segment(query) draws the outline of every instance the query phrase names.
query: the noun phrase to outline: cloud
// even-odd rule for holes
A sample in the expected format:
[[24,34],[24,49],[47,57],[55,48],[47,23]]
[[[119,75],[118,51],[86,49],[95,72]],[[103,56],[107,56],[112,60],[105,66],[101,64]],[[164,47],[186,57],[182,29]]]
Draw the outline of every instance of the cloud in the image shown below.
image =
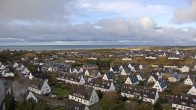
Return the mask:
[[[70,42],[79,44],[79,42],[86,44],[85,42],[95,44],[98,42],[101,44],[109,44],[113,45],[120,44],[130,44],[130,42],[140,43],[143,44],[144,42],[150,44],[167,44],[180,43],[195,44],[195,40],[196,30],[193,28],[182,29],[182,28],[167,26],[158,26],[156,20],[150,17],[155,15],[158,16],[166,14],[171,13],[171,7],[169,6],[158,4],[144,4],[140,3],[135,0],[97,0],[81,0],[83,1],[75,0],[0,0],[0,44],[35,44],[61,44]],[[77,19],[79,23],[74,23],[73,19]],[[86,20],[81,20],[82,17]],[[92,23],[91,20],[95,20]]]
[[17,42],[18,43],[41,43],[39,42],[46,43],[57,43],[61,42],[60,45],[64,42],[73,42],[71,43],[77,42],[77,43],[81,41],[86,42],[103,42],[103,40],[106,44],[113,43],[110,45],[119,44],[131,44],[131,42],[139,43],[143,44],[143,42],[150,45],[153,44],[180,44],[184,43],[189,44],[194,44],[196,43],[195,39],[196,29],[191,28],[185,29],[174,27],[169,27],[167,26],[163,27],[157,26],[155,22],[151,18],[147,17],[141,17],[137,19],[125,19],[121,18],[107,19],[102,19],[95,23],[85,22],[81,24],[74,24],[69,23],[65,24],[46,23],[42,22],[29,25],[27,24],[5,24],[0,23],[0,39],[1,43],[8,43],[12,44]]
[[9,20],[15,19],[18,20],[59,20],[71,15],[75,13],[75,8],[74,4],[75,0],[0,0],[0,19]]
[[176,23],[182,24],[183,23],[196,22],[196,0],[190,0],[190,7],[184,8],[179,8],[175,10],[174,15],[173,21]]
[[93,11],[97,11],[107,13],[111,13],[123,16],[145,16],[147,13],[150,16],[158,16],[158,15],[171,13],[171,7],[166,5],[156,4],[143,4],[139,2],[136,0],[103,0],[83,0],[78,2],[79,6],[81,8],[82,8]]

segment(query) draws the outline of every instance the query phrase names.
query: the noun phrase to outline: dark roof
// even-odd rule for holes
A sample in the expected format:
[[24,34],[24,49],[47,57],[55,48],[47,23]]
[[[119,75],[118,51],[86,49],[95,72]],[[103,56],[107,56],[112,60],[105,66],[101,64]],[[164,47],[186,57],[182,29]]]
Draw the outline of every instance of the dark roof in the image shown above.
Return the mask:
[[156,79],[154,80],[158,80],[160,78],[156,75],[158,74],[153,73],[152,76]]
[[119,72],[119,67],[115,66],[116,67],[112,67],[113,71],[115,72]]
[[68,100],[65,106],[65,109],[63,110],[85,110],[86,105],[83,104],[72,100]]
[[86,100],[90,100],[91,95],[94,89],[91,87],[86,86],[82,85],[72,85],[70,93],[70,95],[74,95],[73,96],[81,98]]
[[166,86],[167,86],[167,85],[166,81],[161,78],[158,80],[158,81],[162,89],[163,88]]
[[141,72],[137,74],[140,75],[142,79],[145,79],[146,77],[147,76],[143,73]]
[[103,79],[97,78],[96,79],[92,79],[89,83],[88,81],[88,85],[97,87],[107,89],[109,89],[111,84],[111,81],[101,80]]
[[38,72],[33,73],[33,76],[37,78],[45,80],[48,79],[47,75],[45,74],[41,71],[36,71]]
[[88,70],[90,76],[93,77],[97,77],[98,73],[100,73],[100,71],[98,70]]
[[57,75],[60,75],[57,77],[61,78],[65,78],[64,79],[73,81],[78,82],[80,81],[81,76],[79,75],[67,73],[62,73]]
[[131,69],[128,67],[124,68],[123,68],[126,73],[131,73]]
[[139,81],[136,75],[130,75],[129,77],[132,83],[135,83]]
[[188,76],[189,76],[190,79],[194,82],[195,81],[195,77],[193,75],[188,75],[185,77],[188,78]]
[[179,74],[176,72],[175,71],[172,75],[172,77],[176,77],[174,78],[179,79],[180,78],[180,74]]
[[44,84],[44,80],[40,79],[34,77],[31,81],[30,87],[31,86],[32,87],[40,90],[43,84]]
[[109,79],[113,79],[114,77],[114,73],[110,71],[107,71],[106,74],[108,78]]
[[83,68],[86,69],[98,69],[98,66],[95,64],[83,64]]
[[153,88],[149,88],[141,86],[127,84],[123,84],[121,88],[121,92],[135,95],[140,96],[142,96],[148,98],[155,99],[156,94],[157,90]]
[[181,94],[183,93],[179,94],[175,94],[173,97],[173,103],[186,106],[196,108],[196,96],[195,95],[185,94]]

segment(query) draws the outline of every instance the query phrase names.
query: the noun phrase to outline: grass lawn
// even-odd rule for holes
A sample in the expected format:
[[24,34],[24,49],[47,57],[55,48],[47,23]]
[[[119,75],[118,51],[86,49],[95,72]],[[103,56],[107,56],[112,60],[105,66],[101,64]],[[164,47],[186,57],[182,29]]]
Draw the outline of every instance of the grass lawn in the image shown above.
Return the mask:
[[55,95],[63,97],[67,97],[68,96],[70,91],[66,89],[58,87],[56,87],[52,86],[51,89],[52,87],[52,91]]
[[64,110],[64,107],[57,107],[59,108],[55,108],[54,110]]

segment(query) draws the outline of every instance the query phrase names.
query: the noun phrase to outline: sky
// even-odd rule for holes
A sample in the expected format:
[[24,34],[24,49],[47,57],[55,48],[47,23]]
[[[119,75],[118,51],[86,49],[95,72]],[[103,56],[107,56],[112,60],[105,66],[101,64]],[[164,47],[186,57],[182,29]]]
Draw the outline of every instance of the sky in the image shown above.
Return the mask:
[[196,45],[196,0],[0,0],[0,45]]

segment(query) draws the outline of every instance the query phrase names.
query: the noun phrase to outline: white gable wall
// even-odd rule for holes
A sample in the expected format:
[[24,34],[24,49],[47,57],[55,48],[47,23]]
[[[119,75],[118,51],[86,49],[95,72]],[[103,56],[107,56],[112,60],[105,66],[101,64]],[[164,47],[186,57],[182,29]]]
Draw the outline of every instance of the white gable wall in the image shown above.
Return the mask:
[[32,92],[30,91],[26,99],[27,100],[31,99],[35,100],[36,104],[38,101],[38,99],[34,96]]
[[194,85],[188,92],[187,94],[196,95],[196,89]]
[[42,86],[41,91],[43,94],[48,93],[52,92],[51,91],[51,89],[47,82],[45,81],[43,85]]

